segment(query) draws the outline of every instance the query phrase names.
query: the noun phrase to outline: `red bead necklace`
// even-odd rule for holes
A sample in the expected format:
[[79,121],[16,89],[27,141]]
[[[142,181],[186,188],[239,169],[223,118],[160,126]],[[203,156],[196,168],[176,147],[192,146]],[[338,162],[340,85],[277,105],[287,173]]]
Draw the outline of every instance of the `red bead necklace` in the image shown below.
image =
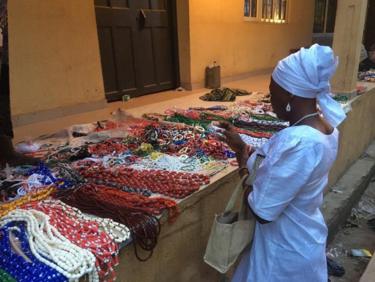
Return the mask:
[[188,173],[171,171],[157,170],[138,170],[127,167],[118,167],[110,169],[107,169],[100,165],[97,166],[81,167],[80,166],[79,171],[82,176],[88,179],[99,180],[103,180],[105,184],[109,182],[118,183],[127,187],[141,189],[146,189],[154,193],[157,193],[179,199],[184,198],[196,191],[200,189],[201,186],[210,184],[210,180],[209,176],[193,173]]

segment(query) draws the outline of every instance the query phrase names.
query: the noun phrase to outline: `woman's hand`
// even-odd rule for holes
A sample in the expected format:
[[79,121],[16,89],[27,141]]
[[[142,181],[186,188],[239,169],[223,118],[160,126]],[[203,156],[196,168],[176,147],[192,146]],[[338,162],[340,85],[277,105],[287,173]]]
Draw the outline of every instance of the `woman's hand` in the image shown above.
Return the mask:
[[235,131],[233,126],[229,123],[225,122],[215,122],[214,125],[222,129],[223,130],[219,132],[223,135],[219,137],[221,141],[226,142],[231,149],[237,154],[242,154],[246,152],[247,151],[247,147],[246,143],[242,140],[239,134]]

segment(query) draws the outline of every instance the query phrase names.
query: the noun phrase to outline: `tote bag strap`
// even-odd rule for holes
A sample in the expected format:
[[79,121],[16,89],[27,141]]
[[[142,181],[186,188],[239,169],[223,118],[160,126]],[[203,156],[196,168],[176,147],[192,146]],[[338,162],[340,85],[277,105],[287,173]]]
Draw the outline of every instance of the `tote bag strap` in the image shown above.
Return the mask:
[[233,211],[237,200],[242,194],[243,184],[244,181],[247,177],[247,175],[244,175],[238,183],[231,196],[224,211],[224,213],[230,212]]
[[258,169],[265,157],[262,155],[257,154],[256,158],[254,162],[253,167],[245,183],[249,186],[253,186],[253,184],[256,178],[257,172]]
[[243,184],[244,182],[248,185],[252,186],[254,181],[255,181],[257,169],[258,169],[260,165],[264,158],[264,156],[258,154],[254,163],[253,168],[250,174],[249,175],[245,175],[241,178],[233,192],[230,198],[224,211],[224,213],[228,212],[233,211],[235,206],[236,202],[241,195],[242,197]]

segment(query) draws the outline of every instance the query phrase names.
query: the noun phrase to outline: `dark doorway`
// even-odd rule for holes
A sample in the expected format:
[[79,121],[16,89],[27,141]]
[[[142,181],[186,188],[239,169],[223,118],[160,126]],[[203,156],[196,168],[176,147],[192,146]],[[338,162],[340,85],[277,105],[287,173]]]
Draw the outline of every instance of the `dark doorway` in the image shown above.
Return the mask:
[[366,19],[364,35],[364,44],[367,49],[368,50],[372,44],[375,44],[375,1],[368,1],[367,17]]
[[124,94],[134,97],[175,88],[178,82],[176,14],[175,0],[95,0],[95,6],[104,83],[107,101],[120,100]]

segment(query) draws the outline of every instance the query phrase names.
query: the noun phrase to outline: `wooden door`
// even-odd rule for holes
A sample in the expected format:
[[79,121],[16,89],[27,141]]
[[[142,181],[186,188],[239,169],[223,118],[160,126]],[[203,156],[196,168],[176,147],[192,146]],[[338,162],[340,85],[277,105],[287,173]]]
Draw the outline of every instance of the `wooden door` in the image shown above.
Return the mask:
[[120,100],[123,95],[138,96],[170,89],[176,87],[177,79],[176,61],[177,55],[174,35],[173,18],[175,11],[171,1],[163,0],[95,0],[95,4],[101,59],[106,96],[108,101]]

